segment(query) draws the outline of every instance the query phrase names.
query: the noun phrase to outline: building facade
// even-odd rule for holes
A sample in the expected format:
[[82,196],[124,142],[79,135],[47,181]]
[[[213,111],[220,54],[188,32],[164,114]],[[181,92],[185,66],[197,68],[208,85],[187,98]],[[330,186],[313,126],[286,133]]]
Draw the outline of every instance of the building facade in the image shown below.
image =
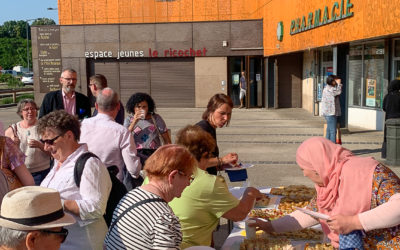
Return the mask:
[[211,95],[220,92],[230,95],[235,105],[239,105],[239,82],[241,71],[246,72],[247,92],[245,103],[247,107],[281,108],[298,107],[319,115],[319,104],[326,77],[331,74],[337,74],[345,85],[341,97],[342,117],[341,122],[343,126],[353,125],[369,129],[381,130],[384,123],[382,101],[387,91],[388,81],[400,76],[400,19],[396,17],[400,10],[397,0],[330,0],[326,1],[274,0],[270,1],[218,0],[81,0],[67,1],[59,0],[59,26],[32,27],[32,46],[35,77],[35,98],[40,101],[48,91],[59,88],[58,79],[61,69],[69,67],[76,69],[79,75],[78,91],[90,95],[87,78],[96,73],[103,73],[109,80],[109,85],[120,93],[124,103],[132,93],[140,91],[150,93],[159,107],[204,107]]

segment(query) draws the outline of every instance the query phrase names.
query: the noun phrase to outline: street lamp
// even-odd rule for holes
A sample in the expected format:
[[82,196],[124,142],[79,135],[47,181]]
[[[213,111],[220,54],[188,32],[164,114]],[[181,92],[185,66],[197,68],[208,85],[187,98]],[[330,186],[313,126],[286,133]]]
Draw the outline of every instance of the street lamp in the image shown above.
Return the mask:
[[26,32],[27,48],[27,60],[28,72],[30,72],[29,54],[29,36],[28,29],[29,21],[37,20],[35,19],[28,19],[24,21],[26,21]]
[[48,7],[47,10],[58,10],[58,8],[56,8]]

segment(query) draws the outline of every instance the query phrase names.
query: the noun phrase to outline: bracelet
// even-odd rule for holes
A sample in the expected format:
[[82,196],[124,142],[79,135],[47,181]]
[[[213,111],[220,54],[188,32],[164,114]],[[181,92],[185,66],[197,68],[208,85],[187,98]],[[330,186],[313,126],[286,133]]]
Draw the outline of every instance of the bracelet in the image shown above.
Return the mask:
[[222,162],[220,158],[218,156],[217,159],[218,163],[217,166],[217,170],[220,171],[222,170]]

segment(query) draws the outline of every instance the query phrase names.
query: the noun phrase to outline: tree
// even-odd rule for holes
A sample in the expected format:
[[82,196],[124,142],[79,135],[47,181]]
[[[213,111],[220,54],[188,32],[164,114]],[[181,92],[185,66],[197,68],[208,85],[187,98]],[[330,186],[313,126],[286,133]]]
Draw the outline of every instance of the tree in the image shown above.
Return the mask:
[[[12,20],[14,21],[7,21],[1,26],[0,27],[0,37],[15,38],[25,38],[26,40],[26,28],[27,22],[23,20],[16,21]],[[28,27],[29,29],[29,25],[28,23]]]
[[37,25],[54,25],[56,24],[54,20],[47,18],[37,18],[34,22],[33,20],[32,26]]

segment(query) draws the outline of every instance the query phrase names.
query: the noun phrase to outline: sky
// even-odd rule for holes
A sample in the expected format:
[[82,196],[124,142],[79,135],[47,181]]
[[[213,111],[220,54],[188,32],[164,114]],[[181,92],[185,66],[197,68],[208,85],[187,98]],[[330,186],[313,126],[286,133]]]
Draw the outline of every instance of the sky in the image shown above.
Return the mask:
[[6,21],[16,20],[14,21],[23,20],[41,18],[45,17],[46,18],[50,18],[54,20],[58,24],[58,10],[47,10],[47,8],[57,8],[57,0],[0,0],[1,7],[0,20],[0,26]]

